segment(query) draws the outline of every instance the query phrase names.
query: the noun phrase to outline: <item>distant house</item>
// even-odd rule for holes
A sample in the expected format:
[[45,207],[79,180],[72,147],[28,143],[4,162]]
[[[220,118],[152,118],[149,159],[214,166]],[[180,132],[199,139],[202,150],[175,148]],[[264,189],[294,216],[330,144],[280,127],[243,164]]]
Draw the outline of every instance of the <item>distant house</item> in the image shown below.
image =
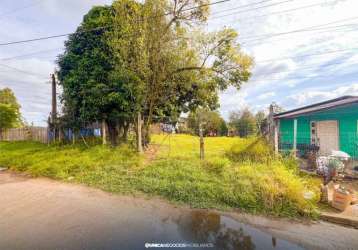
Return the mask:
[[296,149],[299,153],[303,154],[308,150],[316,150],[321,155],[330,155],[332,150],[338,150],[346,152],[356,159],[358,158],[358,96],[344,96],[339,98],[303,107],[272,115],[276,125],[278,133],[278,148],[281,150],[289,150]]

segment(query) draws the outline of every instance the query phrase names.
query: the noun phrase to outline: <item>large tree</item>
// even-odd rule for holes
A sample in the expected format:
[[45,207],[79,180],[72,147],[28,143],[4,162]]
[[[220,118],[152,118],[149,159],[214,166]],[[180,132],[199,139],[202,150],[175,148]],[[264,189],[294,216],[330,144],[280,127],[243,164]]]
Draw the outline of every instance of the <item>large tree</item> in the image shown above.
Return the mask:
[[[156,0],[146,0],[143,5],[134,4],[131,0],[117,1],[114,6],[116,12],[115,29],[112,46],[120,64],[123,64],[123,55],[135,55],[125,59],[125,65],[131,68],[142,78],[144,91],[141,111],[144,117],[144,129],[147,141],[149,140],[149,127],[154,117],[179,115],[183,112],[193,111],[198,107],[214,109],[218,107],[218,92],[232,86],[238,88],[249,78],[252,59],[241,52],[237,40],[238,35],[233,29],[225,29],[217,32],[207,33],[200,30],[200,25],[206,22],[209,12],[208,1],[190,0],[184,1],[174,0],[170,1]],[[133,49],[132,43],[136,45]]]
[[11,89],[7,88],[3,88],[5,89],[0,89],[0,129],[3,129],[17,127],[21,126],[22,122],[20,110],[20,105],[19,105],[15,96]]
[[218,108],[218,92],[232,86],[238,88],[249,78],[252,59],[241,52],[237,39],[238,35],[233,29],[226,29],[210,33],[203,32],[200,28],[207,20],[209,9],[207,0],[147,0],[142,3],[132,0],[117,0],[109,7],[96,7],[89,12],[75,34],[70,36],[66,44],[66,52],[59,59],[60,70],[59,75],[64,91],[65,115],[79,126],[97,120],[106,120],[114,139],[117,135],[115,127],[134,122],[134,115],[140,114],[144,121],[143,129],[145,138],[144,143],[149,143],[149,127],[153,120],[162,117],[179,117],[180,113],[192,111],[199,107],[213,109]]
[[139,87],[136,83],[140,81],[137,75],[126,68],[118,66],[115,62],[115,58],[109,45],[109,38],[107,34],[112,30],[113,22],[113,12],[112,7],[107,6],[103,7],[94,7],[84,18],[82,23],[75,33],[71,35],[65,45],[66,49],[65,53],[59,57],[58,62],[60,69],[58,73],[59,79],[63,89],[62,100],[64,104],[64,113],[63,120],[66,126],[77,129],[97,121],[104,122],[108,128],[110,140],[113,144],[117,144],[120,131],[123,131],[123,138],[126,139],[129,125],[136,110]]

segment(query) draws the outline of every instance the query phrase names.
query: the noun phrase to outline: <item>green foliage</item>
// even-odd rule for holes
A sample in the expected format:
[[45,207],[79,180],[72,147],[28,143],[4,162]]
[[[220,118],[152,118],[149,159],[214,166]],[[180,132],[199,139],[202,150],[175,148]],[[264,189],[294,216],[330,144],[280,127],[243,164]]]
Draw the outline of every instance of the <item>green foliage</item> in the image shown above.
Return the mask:
[[257,131],[257,125],[256,120],[254,116],[248,109],[244,109],[243,111],[239,113],[237,112],[233,112],[230,114],[229,123],[231,127],[235,130],[236,135],[240,136],[241,137],[246,137],[254,135],[256,135]]
[[20,105],[19,105],[15,96],[11,89],[7,88],[3,89],[0,89],[0,129],[3,129],[17,127],[21,126],[22,124],[20,109]]
[[107,45],[105,35],[104,29],[100,29],[90,32],[83,32],[83,30],[94,29],[99,27],[111,25],[111,8],[107,7],[94,7],[88,14],[84,16],[82,23],[75,33],[69,36],[69,40],[65,44],[66,50],[58,59],[59,70],[58,74],[60,82],[63,88],[62,100],[64,104],[64,119],[69,126],[79,128],[84,124],[103,119],[113,114],[120,105],[113,101],[113,96],[118,94],[117,90],[122,87],[110,80],[110,74],[113,67],[113,58]]
[[203,131],[204,136],[209,136],[207,135],[214,134],[220,136],[226,136],[227,134],[227,126],[225,121],[220,115],[217,111],[212,111],[205,109],[198,109],[194,112],[191,112],[188,117],[188,126],[191,131],[193,131],[194,134],[198,135],[199,133],[199,125],[201,122]]
[[255,118],[256,122],[257,130],[258,133],[263,134],[265,129],[267,125],[267,121],[265,113],[262,111],[260,111],[256,113]]

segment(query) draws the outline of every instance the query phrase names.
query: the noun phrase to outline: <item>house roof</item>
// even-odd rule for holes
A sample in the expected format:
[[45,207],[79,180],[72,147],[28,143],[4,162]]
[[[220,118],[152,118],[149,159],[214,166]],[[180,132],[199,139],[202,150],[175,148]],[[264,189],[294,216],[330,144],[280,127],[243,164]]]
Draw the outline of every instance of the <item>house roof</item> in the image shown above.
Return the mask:
[[282,112],[274,115],[275,120],[276,119],[283,118],[290,118],[312,113],[319,111],[327,110],[330,109],[355,103],[358,103],[358,96],[343,96],[338,98],[306,106],[288,111]]

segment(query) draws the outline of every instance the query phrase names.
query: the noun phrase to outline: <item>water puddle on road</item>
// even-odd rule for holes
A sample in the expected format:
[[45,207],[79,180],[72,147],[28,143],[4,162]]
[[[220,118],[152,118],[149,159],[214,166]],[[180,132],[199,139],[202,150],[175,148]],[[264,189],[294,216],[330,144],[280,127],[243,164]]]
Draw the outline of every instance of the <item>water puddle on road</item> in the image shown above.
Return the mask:
[[229,217],[218,214],[219,213],[198,210],[194,210],[188,214],[180,216],[176,221],[171,221],[177,224],[178,228],[178,240],[180,243],[180,239],[184,242],[207,243],[212,243],[213,249],[242,249],[244,250],[263,249],[267,250],[272,249],[276,250],[285,249],[304,249],[285,240],[278,239],[267,233],[245,224],[239,222]]
[[[160,218],[142,215],[142,219],[138,218],[142,224],[140,230],[135,222],[131,226],[137,228],[135,234],[130,237],[126,237],[126,243],[124,246],[118,236],[117,241],[112,242],[111,249],[144,249],[145,247],[155,249],[152,244],[189,244],[184,249],[218,249],[223,250],[227,249],[232,250],[271,250],[269,249],[277,250],[290,249],[288,250],[305,249],[297,245],[288,241],[276,238],[269,234],[256,228],[237,221],[229,217],[218,214],[218,213],[200,210],[191,210],[187,211],[183,211],[179,214],[174,212],[175,215],[164,218]],[[161,245],[162,249],[176,249],[171,246],[167,248]],[[203,245],[199,247],[191,244]]]

